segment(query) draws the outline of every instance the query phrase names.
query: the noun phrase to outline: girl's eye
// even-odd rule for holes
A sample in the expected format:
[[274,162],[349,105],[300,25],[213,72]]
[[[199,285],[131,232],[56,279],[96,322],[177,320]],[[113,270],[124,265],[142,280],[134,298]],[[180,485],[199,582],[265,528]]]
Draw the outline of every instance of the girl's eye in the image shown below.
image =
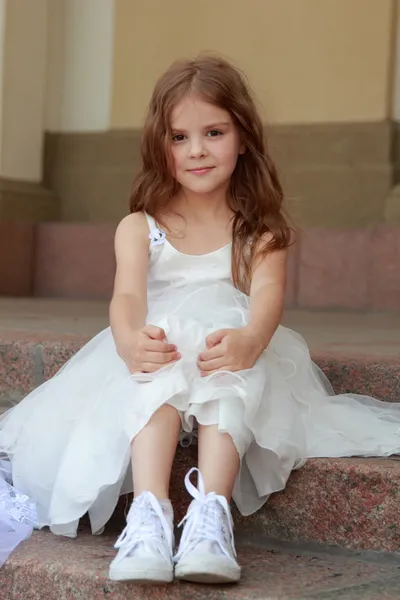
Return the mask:
[[180,142],[184,140],[185,138],[186,137],[182,134],[176,134],[172,136],[172,141],[175,142]]
[[216,137],[222,135],[223,135],[221,131],[217,130],[210,130],[207,135],[210,137]]

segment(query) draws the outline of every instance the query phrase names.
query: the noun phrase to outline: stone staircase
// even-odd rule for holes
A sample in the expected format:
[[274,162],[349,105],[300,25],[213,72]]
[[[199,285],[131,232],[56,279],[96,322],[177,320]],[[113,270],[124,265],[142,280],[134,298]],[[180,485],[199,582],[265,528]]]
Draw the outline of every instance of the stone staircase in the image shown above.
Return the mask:
[[[314,227],[302,228],[296,232],[296,243],[290,248],[287,273],[286,306],[293,309],[370,311],[400,312],[400,279],[398,275],[400,259],[400,226],[378,225],[365,228],[333,228]],[[21,297],[31,296],[36,297],[109,300],[112,292],[115,265],[113,243],[116,225],[112,223],[68,222],[44,222],[40,223],[8,222],[0,220],[0,296]]]
[[[122,499],[103,536],[92,537],[84,520],[77,541],[57,538],[46,531],[37,532],[14,553],[0,572],[0,600],[73,599],[87,600],[160,597],[185,598],[279,599],[336,598],[398,599],[400,592],[400,457],[385,458],[313,459],[292,475],[284,492],[274,495],[258,513],[245,519],[235,513],[240,562],[244,565],[244,576],[240,586],[211,588],[186,584],[152,588],[127,584],[113,584],[107,581],[107,566],[114,553],[112,546],[123,524],[127,499]],[[94,333],[106,325],[106,305],[102,303],[83,303],[60,301],[0,300],[0,404],[4,409],[54,373]],[[328,376],[337,392],[364,392],[391,402],[400,401],[400,355],[398,337],[400,318],[394,315],[365,315],[288,311],[285,323],[301,332],[310,344],[314,358]],[[188,500],[183,484],[184,473],[196,463],[196,447],[178,449],[173,475],[171,494],[178,520],[183,516]]]

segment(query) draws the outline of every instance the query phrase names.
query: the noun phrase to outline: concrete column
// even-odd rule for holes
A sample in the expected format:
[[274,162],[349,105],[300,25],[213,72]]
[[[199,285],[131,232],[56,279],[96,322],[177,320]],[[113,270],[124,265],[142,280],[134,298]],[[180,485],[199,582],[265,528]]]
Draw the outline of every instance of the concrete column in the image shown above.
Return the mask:
[[49,59],[47,93],[46,120],[47,130],[55,132],[79,132],[104,131],[109,128],[112,87],[114,24],[114,0],[51,0],[49,8]]
[[399,123],[400,119],[400,0],[394,0],[393,5],[393,21],[394,19],[393,28],[393,47],[394,55],[392,63],[392,67],[393,71],[392,76],[393,83],[392,106],[392,118]]
[[400,224],[400,119],[400,0],[393,0],[393,9],[392,40],[393,58],[391,66],[391,99],[390,114],[391,118],[394,122],[394,127],[392,147],[393,151],[393,180],[396,185],[386,199],[385,208],[385,221],[392,224]]
[[[6,12],[6,0],[0,0],[0,141],[3,122],[3,86],[4,72],[5,38]],[[0,164],[1,166],[2,152],[2,148],[0,142]]]
[[400,225],[400,0],[393,0],[393,52],[394,54],[392,62],[392,87],[391,110],[391,117],[394,122],[394,130],[392,143],[394,164],[393,165],[393,180],[395,184],[386,198],[384,213],[385,222],[391,225]]
[[2,178],[19,181],[40,182],[42,175],[42,157],[44,122],[44,106],[47,60],[47,16],[48,0],[1,0],[0,9],[0,40],[1,88],[1,153],[0,174]]
[[50,0],[0,0],[0,219],[16,221],[37,221],[57,218],[58,213],[57,202],[51,191],[44,189],[41,184],[43,175],[43,155],[47,61],[47,13]]

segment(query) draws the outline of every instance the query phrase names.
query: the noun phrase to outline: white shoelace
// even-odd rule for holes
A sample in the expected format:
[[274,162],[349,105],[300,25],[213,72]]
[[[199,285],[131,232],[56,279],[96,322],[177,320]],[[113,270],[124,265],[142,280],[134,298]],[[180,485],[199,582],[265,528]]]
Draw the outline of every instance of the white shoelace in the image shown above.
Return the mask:
[[[236,552],[233,535],[233,522],[228,502],[225,497],[218,495],[213,492],[205,495],[205,490],[204,481],[200,472],[197,468],[192,468],[187,474],[185,478],[185,485],[187,490],[194,500],[190,506],[187,514],[178,526],[185,524],[180,543],[179,550],[175,557],[176,562],[180,560],[182,556],[195,549],[198,544],[204,541],[215,542],[223,554],[232,559],[231,548],[235,557]],[[191,483],[190,478],[195,471],[198,475],[198,489]],[[227,519],[221,518],[221,509],[223,512],[223,516]]]
[[127,524],[125,528],[115,544],[115,548],[119,549],[118,560],[121,560],[130,555],[139,544],[146,544],[146,542],[152,542],[166,561],[170,561],[172,552],[173,540],[173,531],[165,516],[160,503],[152,493],[145,491],[140,496],[135,499],[128,514],[127,520]]

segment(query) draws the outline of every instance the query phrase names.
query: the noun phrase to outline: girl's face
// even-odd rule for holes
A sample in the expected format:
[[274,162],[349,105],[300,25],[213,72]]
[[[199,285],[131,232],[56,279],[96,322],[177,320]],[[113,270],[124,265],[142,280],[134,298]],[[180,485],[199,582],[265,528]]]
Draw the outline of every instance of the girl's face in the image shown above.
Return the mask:
[[244,152],[243,146],[240,142],[238,131],[229,112],[205,101],[194,95],[189,95],[176,105],[172,113],[171,126],[172,131],[171,148],[175,172],[173,177],[188,191],[200,194],[209,194],[222,189],[228,189],[230,179],[236,165],[239,154]]

